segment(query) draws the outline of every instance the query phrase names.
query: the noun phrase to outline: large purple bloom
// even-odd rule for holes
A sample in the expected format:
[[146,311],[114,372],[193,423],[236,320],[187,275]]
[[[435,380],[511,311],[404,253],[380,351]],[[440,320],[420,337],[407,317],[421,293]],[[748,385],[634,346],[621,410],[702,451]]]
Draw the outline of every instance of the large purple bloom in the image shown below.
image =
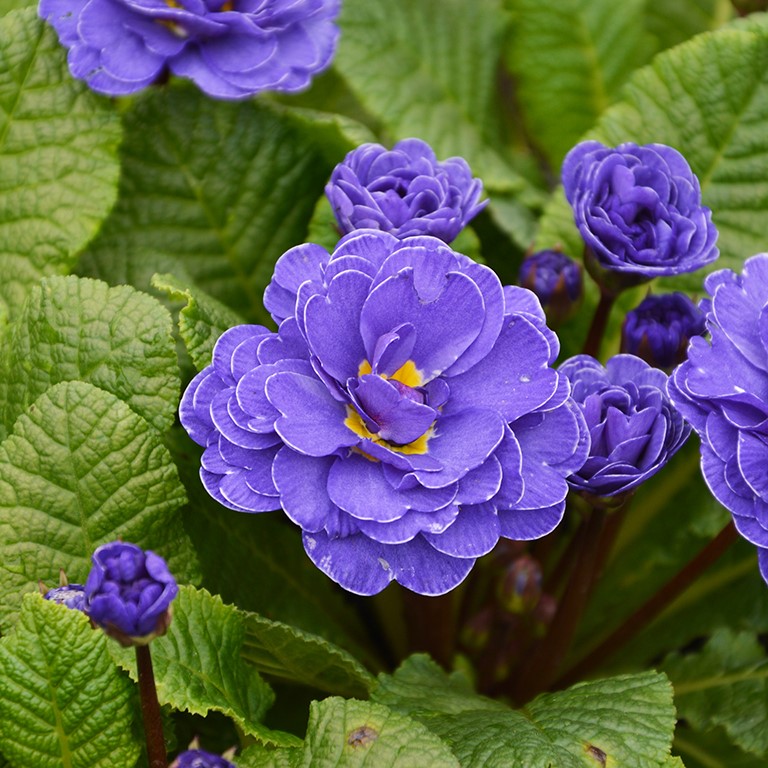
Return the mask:
[[423,141],[413,138],[400,141],[390,150],[379,144],[365,143],[349,153],[341,164],[337,165],[325,190],[343,235],[364,228],[378,229],[402,238],[418,235],[430,235],[450,243],[462,229],[489,201],[478,202],[482,189],[482,182],[474,177],[464,158],[452,157],[440,163],[431,147]]
[[589,457],[582,467],[568,479],[573,489],[602,497],[615,496],[634,489],[661,469],[686,440],[691,430],[672,404],[666,392],[667,374],[632,355],[622,354],[610,358],[605,367],[589,355],[579,355],[564,362],[559,369],[570,380],[574,399],[581,405],[591,436],[591,447]]
[[179,754],[169,768],[236,768],[233,763],[223,757],[198,748],[194,748],[185,751]]
[[98,547],[92,556],[92,567],[85,584],[85,610],[92,620],[124,645],[148,643],[155,636],[164,634],[170,622],[170,605],[179,589],[163,558],[151,551],[145,551],[131,543],[116,541]]
[[716,245],[717,233],[708,208],[702,205],[700,185],[685,159],[677,150],[662,144],[637,145],[629,142],[610,149],[596,141],[585,141],[575,146],[563,161],[562,176],[566,196],[573,209],[575,221],[592,257],[601,268],[631,276],[639,280],[693,271],[715,260],[719,254]]
[[307,87],[312,76],[329,65],[339,33],[334,22],[341,0],[40,0],[39,14],[54,26],[62,44],[69,48],[68,63],[73,76],[86,81],[93,90],[109,95],[130,94],[154,82],[167,71],[191,79],[209,96],[226,99],[240,99],[265,90],[294,91]]
[[318,245],[300,245],[280,257],[264,301],[280,328],[275,334],[260,326],[238,326],[223,334],[215,347],[212,363],[195,378],[183,396],[179,417],[192,438],[205,447],[200,475],[209,493],[224,505],[240,511],[258,512],[282,508],[303,531],[305,550],[316,565],[346,589],[363,595],[379,592],[393,579],[419,594],[441,594],[456,586],[469,572],[476,558],[490,551],[500,536],[528,540],[549,533],[562,518],[568,475],[580,468],[588,451],[588,439],[582,415],[569,396],[567,380],[550,367],[559,347],[533,294],[518,287],[503,288],[494,273],[429,236],[399,240],[388,233],[366,230],[344,237],[331,256]]
[[701,467],[706,482],[716,499],[732,513],[736,528],[747,539],[758,546],[760,567],[764,578],[768,581],[768,427],[768,254],[761,254],[746,260],[741,276],[728,269],[715,272],[706,279],[705,288],[712,297],[700,303],[707,312],[707,325],[712,341],[694,337],[689,347],[688,360],[675,369],[670,379],[669,390],[671,398],[701,439]]

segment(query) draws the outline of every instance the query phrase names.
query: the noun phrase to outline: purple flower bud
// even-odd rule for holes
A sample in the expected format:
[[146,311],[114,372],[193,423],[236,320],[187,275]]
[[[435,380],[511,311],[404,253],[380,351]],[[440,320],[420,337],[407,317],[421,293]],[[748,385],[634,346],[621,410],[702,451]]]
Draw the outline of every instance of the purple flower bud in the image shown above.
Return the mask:
[[192,79],[207,95],[224,99],[241,99],[266,90],[292,92],[307,87],[312,76],[328,66],[336,46],[339,30],[333,22],[339,11],[340,0],[272,0],[268,2],[244,3],[219,0],[164,0],[41,0],[38,13],[56,29],[61,43],[69,49],[68,62],[72,76],[86,81],[93,90],[112,96],[130,94],[151,84],[167,72]]
[[567,479],[575,490],[599,497],[612,497],[634,489],[661,469],[687,439],[690,430],[666,394],[667,375],[633,355],[622,354],[612,357],[604,368],[598,361],[588,355],[579,355],[566,361],[558,369],[570,379],[574,399],[580,404],[591,435],[590,455],[580,470]]
[[704,312],[698,308],[690,298],[682,293],[677,292],[672,294],[649,295],[633,310],[627,313],[622,330],[621,351],[638,356],[653,366],[667,370],[685,360],[689,340],[693,337],[702,335],[706,332]]
[[[612,149],[594,141],[585,141],[570,150],[563,163],[562,176],[566,196],[573,209],[575,222],[587,247],[587,265],[601,284],[613,292],[658,277],[693,271],[715,260],[719,254],[715,245],[717,234],[709,209],[702,205],[699,182],[685,159],[677,150],[661,144],[637,145],[629,142]],[[601,270],[619,274],[602,275]]]
[[497,591],[500,605],[510,613],[528,613],[537,605],[542,593],[542,573],[540,565],[531,555],[523,555],[510,565],[503,574]]
[[147,644],[154,637],[164,634],[170,622],[170,605],[179,590],[163,558],[150,551],[145,551],[133,544],[117,541],[100,546],[92,556],[93,565],[85,583],[86,611],[91,619],[113,637],[125,645]]
[[701,466],[705,481],[715,498],[732,513],[735,526],[741,535],[758,547],[760,571],[768,583],[768,444],[765,437],[768,420],[768,261],[767,252],[746,260],[741,275],[729,270],[721,270],[708,276],[703,285],[712,298],[700,302],[707,313],[706,323],[712,342],[699,337],[692,339],[688,352],[688,359],[674,370],[669,380],[669,393],[673,402],[701,438]]
[[411,138],[400,141],[390,151],[378,144],[367,143],[350,152],[342,163],[336,166],[326,187],[326,192],[343,235],[363,227],[381,230],[402,238],[414,235],[430,235],[450,243],[461,230],[489,201],[478,202],[482,189],[482,182],[473,176],[464,158],[455,157],[439,162],[430,146],[423,141]]
[[581,265],[561,252],[554,250],[545,250],[530,255],[523,260],[519,273],[519,285],[532,291],[539,299],[550,323],[555,326],[572,316],[578,310],[583,294],[583,282]]
[[201,749],[191,749],[183,752],[178,755],[169,768],[236,768],[236,766],[228,760],[221,756],[213,754]]
[[71,584],[63,586],[57,587],[47,591],[42,597],[47,600],[60,604],[72,609],[83,611],[85,610],[85,597],[84,586],[80,584]]

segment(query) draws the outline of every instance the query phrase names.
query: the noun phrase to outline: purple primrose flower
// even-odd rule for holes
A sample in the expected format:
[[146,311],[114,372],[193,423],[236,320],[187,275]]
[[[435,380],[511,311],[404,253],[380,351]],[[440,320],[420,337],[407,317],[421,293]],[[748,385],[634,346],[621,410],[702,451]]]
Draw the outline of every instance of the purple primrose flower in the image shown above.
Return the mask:
[[596,141],[585,141],[575,146],[567,155],[562,165],[562,178],[566,197],[573,208],[575,222],[588,249],[588,254],[601,269],[623,273],[623,278],[634,278],[634,284],[660,276],[667,276],[693,271],[715,260],[719,254],[716,247],[717,231],[712,221],[710,209],[702,205],[699,182],[685,159],[677,150],[662,144],[637,145],[629,142],[610,149]]
[[676,406],[700,437],[702,474],[714,497],[731,512],[737,530],[758,548],[760,568],[764,579],[768,582],[768,422],[768,254],[763,253],[746,260],[741,276],[730,270],[721,270],[706,277],[705,287],[711,297],[700,303],[707,313],[706,322],[712,342],[699,337],[692,338],[688,353],[688,360],[677,367],[670,378],[669,393]]
[[189,749],[179,754],[169,768],[236,768],[233,763],[221,756],[206,751],[201,749]]
[[85,611],[85,594],[83,585],[73,583],[48,590],[42,597],[47,600],[63,605],[71,609]]
[[40,0],[39,14],[55,28],[61,43],[69,49],[68,62],[72,76],[86,81],[94,91],[115,96],[129,94],[148,86],[169,71],[175,75],[190,78],[208,95],[224,99],[239,99],[267,90],[294,92],[306,87],[312,76],[328,65],[335,49],[338,33],[334,20],[339,10],[341,0]]
[[561,252],[554,250],[543,250],[526,257],[521,264],[518,277],[520,285],[534,292],[539,299],[547,315],[548,320],[554,324],[558,324],[568,318],[577,310],[583,295],[583,281],[581,265]]
[[430,146],[419,139],[412,138],[400,141],[390,150],[376,143],[363,144],[348,154],[342,163],[336,166],[326,187],[326,192],[343,235],[365,227],[389,232],[399,238],[418,235],[430,235],[450,243],[470,220],[485,207],[488,201],[478,202],[482,189],[482,182],[473,176],[464,158],[455,157],[439,162]]
[[343,237],[332,255],[313,243],[295,247],[279,258],[264,303],[279,326],[277,334],[259,326],[238,326],[222,334],[214,350],[212,364],[196,376],[181,399],[180,420],[193,439],[205,447],[200,477],[209,493],[221,503],[239,511],[258,512],[280,508],[303,530],[304,547],[315,565],[348,590],[367,595],[379,592],[393,579],[416,593],[441,595],[462,581],[478,557],[492,550],[500,536],[528,540],[549,533],[562,519],[568,476],[579,468],[587,456],[588,439],[581,411],[570,398],[567,380],[550,367],[560,347],[534,295],[522,288],[502,286],[494,273],[431,237],[398,238],[379,231],[365,230]]
[[632,355],[622,354],[610,358],[605,367],[589,355],[578,355],[564,362],[559,369],[571,382],[573,397],[581,406],[592,437],[589,457],[582,467],[568,479],[575,490],[603,497],[615,496],[634,489],[661,469],[686,440],[691,430],[672,404],[666,392],[667,374]]
[[170,622],[170,605],[178,591],[177,585],[164,560],[153,552],[144,550],[133,544],[117,541],[99,546],[92,556],[92,567],[85,584],[86,610],[91,619],[108,633],[125,645],[147,643],[154,637],[165,633]]
[[669,294],[649,295],[633,310],[627,313],[623,326],[622,333],[621,351],[636,355],[655,367],[670,369],[685,359],[689,340],[694,336],[703,335],[706,331],[704,314],[689,297],[682,293],[677,292]]

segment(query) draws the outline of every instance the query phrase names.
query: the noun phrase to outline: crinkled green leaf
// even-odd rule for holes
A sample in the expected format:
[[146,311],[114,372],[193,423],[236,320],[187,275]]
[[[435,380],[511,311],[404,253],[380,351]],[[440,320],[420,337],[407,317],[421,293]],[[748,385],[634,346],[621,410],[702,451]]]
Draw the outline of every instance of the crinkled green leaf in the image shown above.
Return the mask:
[[180,335],[193,363],[198,371],[211,363],[213,348],[218,337],[226,330],[244,322],[241,316],[197,287],[168,274],[157,274],[152,279],[152,286],[163,292],[172,300],[186,302],[185,306],[180,310],[178,324]]
[[[768,34],[724,28],[717,32],[701,35],[686,43],[657,56],[652,63],[635,74],[626,85],[622,101],[609,109],[589,136],[612,146],[626,141],[665,143],[675,147],[686,157],[701,183],[704,202],[713,210],[713,219],[719,230],[720,259],[708,269],[728,267],[738,269],[745,258],[765,249],[765,234],[768,215],[768,133],[764,130],[768,115]],[[542,221],[537,244],[540,248],[561,241],[574,254],[580,253],[579,240],[561,190],[551,202]],[[701,291],[702,275],[701,271],[669,281],[675,286]]]
[[603,765],[660,768],[668,757],[675,719],[671,687],[665,676],[651,672],[580,684],[566,691],[540,696],[521,710],[512,710],[496,702],[474,694],[458,675],[446,675],[427,659],[417,656],[410,659],[391,676],[381,675],[379,687],[372,692],[372,700],[385,703],[394,710],[413,716],[450,744],[464,768],[552,768],[599,768],[601,759],[606,759]]
[[305,553],[301,541],[300,530],[281,513],[244,514],[222,507],[207,494],[199,479],[200,449],[191,442],[182,429],[171,431],[172,450],[190,498],[184,514],[185,524],[201,562],[204,585],[226,601],[270,619],[283,622],[321,636],[353,653],[356,657],[370,662],[370,653],[366,653],[367,636],[358,614],[330,580],[314,566]]
[[114,665],[106,647],[107,639],[103,633],[93,629],[84,614],[44,600],[38,595],[25,595],[21,616],[14,632],[0,640],[0,749],[17,768],[133,768],[140,750],[132,734],[133,708],[131,700],[133,685]]
[[[152,656],[159,701],[176,709],[202,715],[214,710],[231,717],[244,732],[274,745],[288,745],[299,742],[295,737],[267,729],[261,722],[274,697],[271,690],[254,668],[241,661],[245,628],[242,614],[233,606],[224,604],[220,597],[183,585],[173,604],[173,619],[167,634],[152,642]],[[118,661],[136,679],[135,658],[132,649],[123,649],[114,644],[111,651]]]
[[110,287],[104,282],[70,276],[46,278],[32,292],[19,319],[11,329],[8,347],[8,382],[4,416],[5,425],[9,430],[18,415],[51,386],[59,382],[73,380],[86,381],[120,398],[158,430],[165,431],[173,423],[178,402],[180,382],[170,314],[157,300],[128,286]]
[[663,668],[673,683],[679,716],[685,719],[694,728],[706,731],[722,725],[732,741],[743,749],[763,757],[768,754],[768,733],[765,726],[768,721],[768,661],[765,650],[752,633],[720,629],[709,640],[700,652],[691,654],[674,654],[665,661]]
[[518,192],[525,186],[522,178],[513,168],[503,147],[498,113],[497,72],[507,20],[498,0],[477,0],[471,4],[458,0],[389,0],[385,3],[362,0],[345,0],[340,18],[342,34],[335,64],[361,102],[383,125],[393,138],[419,137],[432,145],[439,159],[461,154],[488,188]]
[[267,320],[261,299],[277,258],[289,248],[303,242],[311,213],[332,168],[321,151],[295,123],[296,118],[255,101],[236,103],[211,100],[194,87],[184,84],[143,93],[124,116],[125,140],[121,148],[122,174],[118,202],[96,241],[92,243],[81,262],[81,271],[114,283],[125,282],[147,288],[153,273],[168,272],[183,278],[187,277],[249,320]]
[[733,4],[728,0],[668,0],[662,3],[651,1],[645,4],[644,16],[646,29],[657,39],[661,50],[675,46],[698,34],[716,29],[728,21],[734,13]]
[[20,309],[29,289],[45,275],[66,273],[74,266],[76,254],[94,235],[116,199],[118,174],[117,149],[121,134],[119,121],[108,100],[94,95],[85,85],[71,78],[66,65],[66,51],[58,42],[55,32],[37,17],[32,7],[0,17],[0,275],[0,304],[6,303],[12,316]]
[[245,616],[245,638],[242,656],[262,672],[320,689],[325,692],[345,696],[367,696],[375,681],[372,675],[349,653],[318,636],[279,622],[271,621],[256,614],[250,613]]
[[13,621],[23,591],[37,590],[38,579],[51,586],[58,583],[59,569],[63,567],[71,581],[83,583],[90,569],[90,556],[97,545],[120,537],[164,555],[178,580],[195,577],[196,561],[180,522],[178,509],[186,499],[170,454],[154,429],[114,395],[83,382],[62,382],[41,395],[15,423],[13,433],[0,444],[0,623],[4,631]]
[[507,59],[518,89],[518,98],[530,138],[542,151],[556,170],[567,152],[617,97],[621,87],[635,69],[647,63],[655,52],[655,45],[643,26],[645,0],[626,0],[618,13],[615,0],[562,0],[556,3],[542,3],[537,0],[508,0],[507,5],[515,15],[507,53]]
[[466,677],[459,671],[448,674],[425,654],[415,654],[406,659],[393,675],[380,674],[378,684],[371,694],[371,700],[383,704],[396,711],[411,715],[422,713],[426,715],[437,713],[448,714],[457,714],[470,710],[491,710],[509,712],[508,707],[501,703],[475,693]]
[[249,747],[237,756],[237,768],[297,768],[301,763],[303,756],[303,752],[301,748],[276,749],[257,744]]

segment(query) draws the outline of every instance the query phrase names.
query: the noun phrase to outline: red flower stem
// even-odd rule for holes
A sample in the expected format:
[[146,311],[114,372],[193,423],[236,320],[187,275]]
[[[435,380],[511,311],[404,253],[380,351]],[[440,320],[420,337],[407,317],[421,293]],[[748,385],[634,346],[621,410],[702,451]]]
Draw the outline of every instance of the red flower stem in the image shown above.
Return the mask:
[[455,647],[456,626],[452,593],[435,596],[420,595],[403,589],[403,602],[410,652],[423,651],[429,653],[431,657],[447,670],[451,668]]
[[585,608],[594,580],[594,572],[600,560],[599,555],[603,529],[607,513],[600,509],[593,509],[587,522],[578,532],[578,553],[574,568],[547,634],[538,645],[529,661],[512,682],[510,693],[514,701],[520,704],[526,703],[539,693],[548,689],[558,673],[560,666],[568,651]]
[[616,296],[601,289],[600,298],[594,314],[592,320],[583,348],[582,353],[597,358],[599,354],[601,344],[605,331],[611,310],[616,299]]
[[149,768],[167,768],[167,754],[165,744],[159,703],[157,696],[149,645],[139,645],[135,646],[138,674],[138,680],[142,715],[145,733]]
[[681,570],[632,614],[610,635],[592,651],[556,681],[555,688],[565,688],[583,679],[590,673],[597,668],[649,624],[726,551],[739,536],[731,520],[712,541],[711,541]]

